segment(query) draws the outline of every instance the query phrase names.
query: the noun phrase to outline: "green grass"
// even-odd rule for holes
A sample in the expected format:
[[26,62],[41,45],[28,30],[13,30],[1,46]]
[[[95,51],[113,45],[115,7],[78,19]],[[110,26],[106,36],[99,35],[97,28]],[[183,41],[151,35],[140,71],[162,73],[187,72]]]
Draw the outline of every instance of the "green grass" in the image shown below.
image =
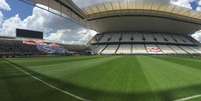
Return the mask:
[[[25,58],[5,59],[0,60],[0,101],[78,101],[69,95],[63,93],[56,90],[45,85],[39,81],[24,73],[16,69],[15,67],[20,68],[43,80],[44,81],[59,88],[79,96],[93,101],[173,101],[180,98],[192,96],[201,94],[201,60],[198,58],[183,57],[157,56],[79,56],[75,57],[51,57],[29,58]],[[201,101],[201,98],[196,98],[187,101]]]

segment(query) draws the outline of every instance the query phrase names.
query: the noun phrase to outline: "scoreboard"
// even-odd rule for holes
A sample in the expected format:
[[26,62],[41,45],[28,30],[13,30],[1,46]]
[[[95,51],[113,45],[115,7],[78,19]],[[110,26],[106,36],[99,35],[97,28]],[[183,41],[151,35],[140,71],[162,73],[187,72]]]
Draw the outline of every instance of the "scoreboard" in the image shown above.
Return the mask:
[[30,30],[20,29],[16,29],[16,37],[23,38],[28,38],[39,39],[43,39],[43,32]]

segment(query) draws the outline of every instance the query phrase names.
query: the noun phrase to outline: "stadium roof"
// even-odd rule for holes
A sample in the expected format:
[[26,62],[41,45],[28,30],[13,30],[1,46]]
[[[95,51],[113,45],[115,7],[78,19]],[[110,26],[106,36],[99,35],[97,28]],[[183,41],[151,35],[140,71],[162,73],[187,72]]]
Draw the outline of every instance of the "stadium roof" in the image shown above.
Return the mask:
[[[51,8],[55,10],[60,11],[60,15],[64,16],[67,15],[76,21],[93,29],[99,32],[104,32],[127,31],[142,31],[161,32],[176,33],[191,34],[196,31],[201,29],[201,13],[192,10],[187,8],[179,7],[175,5],[170,4],[170,0],[32,0],[32,3],[37,4],[37,3],[45,5],[49,7],[48,10]],[[25,1],[31,1],[29,0],[22,0]]]

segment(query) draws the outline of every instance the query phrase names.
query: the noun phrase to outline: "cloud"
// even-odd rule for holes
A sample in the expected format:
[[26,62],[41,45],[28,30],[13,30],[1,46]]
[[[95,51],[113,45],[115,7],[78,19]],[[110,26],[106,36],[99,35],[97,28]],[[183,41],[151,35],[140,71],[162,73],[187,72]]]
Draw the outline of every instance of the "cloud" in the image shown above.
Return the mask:
[[190,6],[190,2],[194,1],[192,0],[171,0],[171,3],[176,5],[179,6],[180,6],[192,9],[191,4]]
[[76,28],[75,30],[65,29],[58,30],[57,32],[53,33],[52,33],[46,38],[49,39],[50,39],[55,42],[59,42],[58,41],[62,43],[75,44],[87,44],[87,43],[93,36],[97,34],[97,32],[90,30],[82,28]]
[[[199,6],[198,8],[197,6],[197,11],[201,11],[201,6]],[[201,0],[199,1],[199,5],[201,5]]]
[[62,29],[58,30],[58,31],[54,33],[50,33],[49,36],[46,37],[46,39],[48,39],[55,42],[61,41],[59,42],[64,42],[64,40],[61,40],[61,39],[64,34],[65,33],[69,33],[73,30],[67,29]]
[[199,31],[194,34],[191,36],[194,38],[200,42],[201,42],[201,31]]
[[11,8],[7,2],[5,1],[7,0],[0,0],[0,11],[2,9],[3,10],[10,11],[11,9]]
[[0,29],[3,21],[3,15],[1,11],[0,12]]
[[[97,33],[94,31],[86,29],[79,25],[66,18],[63,18],[36,7],[35,8],[34,6],[32,15],[31,15],[24,19],[21,19],[18,14],[14,16],[6,19],[4,19],[4,16],[0,10],[0,35],[3,36],[11,36],[15,37],[15,32],[16,28],[20,28],[33,30],[42,31],[44,32],[44,37],[47,41],[48,40],[56,42],[72,44],[85,44]],[[181,6],[189,8],[191,8],[189,2],[193,0],[171,0],[171,3]],[[9,5],[7,4],[5,0],[0,0],[0,9],[9,10],[11,10]],[[201,42],[201,32],[197,32],[197,33],[192,36]],[[198,11],[201,8],[197,8]],[[96,3],[98,2],[100,1],[96,1]],[[199,2],[200,4],[201,2],[201,1]],[[5,6],[6,4],[7,6],[7,7]],[[43,7],[45,6],[40,6]]]
[[0,35],[3,36],[10,36],[14,37],[15,36],[15,32],[16,28],[22,28],[23,26],[22,21],[19,16],[20,15],[15,15],[17,16],[14,16],[4,21],[3,21],[1,30]]
[[1,17],[1,12],[0,14],[0,35],[3,36],[10,36],[15,37],[16,29],[17,28],[28,29],[32,30],[43,31],[44,33],[44,39],[56,42],[79,44],[86,44],[87,42],[91,37],[91,35],[86,34],[86,37],[83,33],[79,32],[83,30],[88,30],[79,25],[66,18],[61,17],[48,12],[42,9],[35,7],[34,6],[32,15],[22,20],[18,15],[16,15],[7,19],[3,20],[2,21],[1,18],[4,19],[3,18],[3,13]]

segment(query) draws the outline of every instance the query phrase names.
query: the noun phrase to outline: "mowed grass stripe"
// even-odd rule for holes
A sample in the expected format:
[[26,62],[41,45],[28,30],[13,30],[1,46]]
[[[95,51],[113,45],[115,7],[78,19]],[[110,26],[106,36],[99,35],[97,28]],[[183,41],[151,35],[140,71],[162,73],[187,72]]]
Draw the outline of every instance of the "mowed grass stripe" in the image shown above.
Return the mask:
[[47,65],[41,66],[26,66],[25,68],[29,69],[36,72],[40,73],[44,75],[44,74],[51,77],[65,78],[68,77],[66,76],[71,77],[69,76],[75,73],[86,69],[95,67],[100,64],[104,64],[106,62],[110,61],[114,59],[119,58],[118,56],[114,57],[106,57],[90,59],[83,60],[77,61],[70,61],[58,64]]
[[[90,66],[91,66],[95,65],[93,66],[100,64],[105,64],[103,63],[114,59],[119,58],[119,56],[115,56],[117,57],[108,57],[96,59],[86,60],[84,61],[70,62],[69,61],[70,65],[66,65],[66,64],[63,66],[67,66],[63,69],[70,68],[73,69],[77,68],[78,72],[79,71],[83,69],[90,68]],[[62,76],[61,78],[57,78],[56,77],[56,75],[61,75],[61,72],[58,72],[58,74],[53,75],[55,76],[50,75],[46,75],[46,72],[49,72],[49,70],[41,72],[42,71],[38,70],[39,72],[36,74],[38,75],[38,73],[42,75],[45,75],[41,77],[43,78],[44,77],[45,80],[49,80],[45,78],[47,77],[48,78],[52,78],[54,79],[55,77],[57,80],[55,81],[61,81],[66,83],[66,85],[61,86],[59,87],[64,88],[65,91],[65,88],[68,92],[69,89],[67,85],[68,85],[67,83],[69,82],[62,80],[62,78],[67,78],[66,76]],[[29,66],[27,67],[22,67],[25,68],[29,69],[29,71],[32,71],[32,69],[34,73],[36,71],[35,68],[30,68]],[[62,73],[67,74],[72,73],[73,70],[66,70],[70,73],[67,73],[63,70],[64,72]],[[52,83],[56,85],[61,85],[54,82],[50,81],[49,81],[51,83],[52,85]],[[79,90],[78,94],[81,93]],[[74,64],[75,64],[75,66],[71,65]],[[80,67],[77,67],[78,66]],[[75,93],[76,95],[76,92]],[[90,95],[91,97],[91,94]]]
[[24,66],[34,66],[32,67],[36,66],[40,66],[51,65],[63,63],[68,62],[78,61],[87,60],[93,59],[102,58],[102,56],[79,56],[81,57],[76,56],[74,57],[58,57],[42,58],[30,58],[18,59],[20,58],[12,59],[12,58],[8,60],[14,61],[14,62]]
[[[72,79],[69,80],[75,84],[79,84],[81,86],[97,91],[97,93],[93,93],[96,95],[94,99],[94,100],[107,101],[126,101],[132,98],[133,99],[145,99],[150,100],[150,98],[143,97],[146,96],[153,96],[153,94],[151,94],[149,86],[143,73],[141,70],[139,65],[135,59],[135,57],[120,57],[122,58],[115,59],[109,62],[100,65],[93,68],[90,68],[86,70],[78,72],[74,74]],[[147,91],[150,91],[146,95],[143,93],[147,93]],[[92,97],[94,96],[90,96],[88,97]]]
[[[162,92],[166,95],[169,95],[166,97],[173,99],[173,100],[176,99],[184,97],[187,97],[192,95],[196,95],[201,93],[201,71],[197,70],[199,69],[192,68],[188,66],[178,63],[182,61],[183,60],[181,60],[177,62],[170,62],[172,61],[176,61],[175,58],[170,59],[171,61],[164,59],[162,58],[164,57],[149,57],[151,58],[155,61],[159,61],[158,62],[154,62],[158,64],[158,69],[154,71],[160,71],[159,73],[157,72],[151,72],[157,74],[163,73],[163,75],[159,75],[157,76],[161,76],[158,80],[160,84],[158,87],[163,87],[158,89],[162,90],[165,89],[167,89],[166,90]],[[159,64],[161,63],[163,63],[163,65],[161,67]],[[154,68],[152,69],[153,71],[154,69]],[[165,70],[160,70],[163,69]],[[153,80],[155,79],[150,79]],[[164,58],[166,58],[165,56]]]
[[173,57],[168,56],[164,57],[156,57],[167,61],[174,63],[187,66],[193,68],[201,70],[201,60],[196,58],[192,58],[178,57]]
[[0,64],[1,64],[0,71],[1,71],[0,76],[1,77],[0,82],[0,97],[1,101],[40,101],[56,101],[54,100],[65,101],[69,100],[72,101],[76,101],[75,99],[69,96],[68,96],[48,87],[36,80],[16,69],[11,65],[5,61],[2,61],[1,59]]
[[[111,56],[107,57],[103,56],[99,57],[101,58],[90,58],[82,59],[77,61],[72,56],[72,61],[57,63],[58,61],[55,63],[49,64],[48,60],[43,64],[37,65],[37,58],[33,59],[16,60],[10,59],[13,62],[23,66],[23,68],[27,68],[29,70],[37,73],[43,80],[47,80],[48,82],[73,93],[94,101],[132,101],[130,100],[139,101],[172,101],[181,98],[199,94],[201,91],[201,72],[199,68],[199,60],[192,59],[197,66],[184,65],[181,61],[176,59],[177,62],[169,61],[166,59],[161,59],[164,57],[140,56]],[[35,65],[30,64],[26,64],[26,60],[27,61],[35,63]],[[50,61],[53,62],[58,58],[51,58]],[[62,61],[66,59],[63,56],[61,60]],[[3,78],[10,77],[8,76],[3,76]],[[185,62],[189,61],[189,57]],[[71,57],[66,57],[70,60]]]

